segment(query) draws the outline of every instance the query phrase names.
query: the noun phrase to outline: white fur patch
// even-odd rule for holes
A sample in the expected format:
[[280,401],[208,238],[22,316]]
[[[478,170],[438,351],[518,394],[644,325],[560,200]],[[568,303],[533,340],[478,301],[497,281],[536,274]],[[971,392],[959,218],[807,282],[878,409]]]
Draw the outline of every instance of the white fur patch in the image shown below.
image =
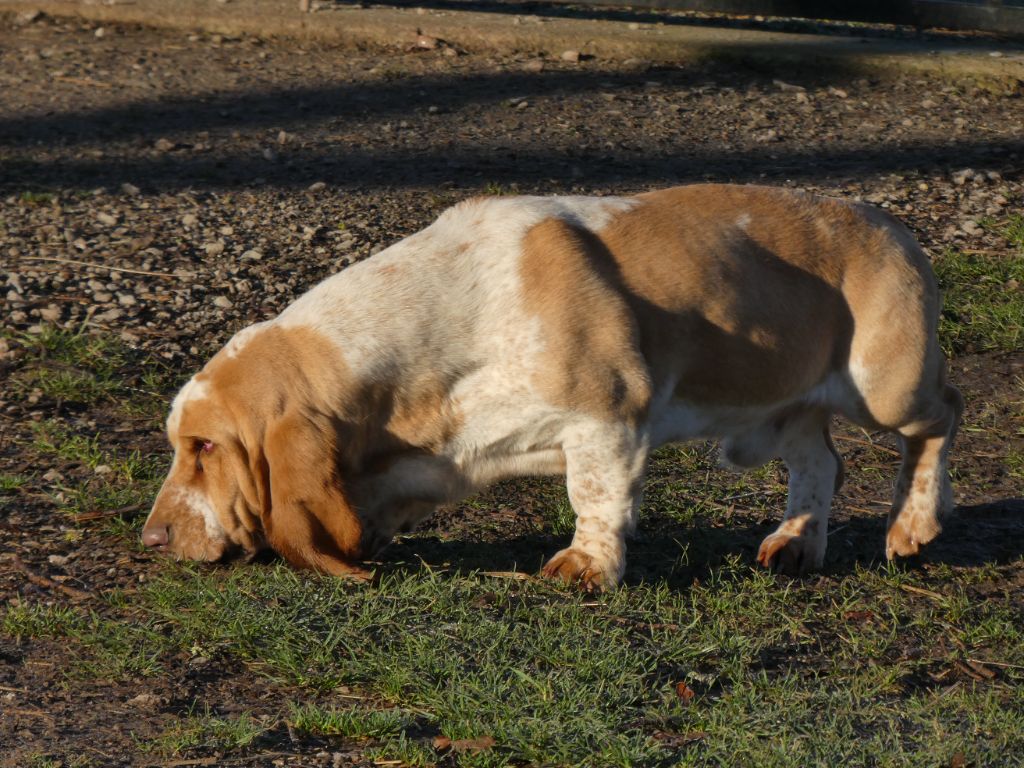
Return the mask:
[[208,498],[201,492],[193,488],[179,488],[178,493],[178,500],[195,515],[204,521],[206,535],[209,540],[218,542],[226,540],[226,533],[219,520],[215,511]]
[[264,321],[249,326],[236,333],[224,348],[224,352],[229,359],[237,358],[240,353],[254,336],[266,327],[270,321]]
[[531,331],[520,326],[511,340],[505,330],[527,321],[525,314],[515,312],[520,300],[520,278],[518,268],[522,240],[534,225],[554,217],[594,231],[604,227],[616,216],[640,204],[634,198],[542,197],[474,198],[445,211],[431,226],[320,283],[290,306],[275,320],[283,326],[308,326],[337,341],[348,368],[361,377],[392,378],[404,370],[435,366],[437,361],[458,367],[470,361],[453,359],[454,350],[463,350],[466,358],[494,352],[494,344],[506,345],[521,342]]
[[173,400],[171,410],[167,422],[167,429],[169,434],[177,434],[180,423],[182,409],[187,402],[205,399],[209,396],[209,383],[204,379],[199,379],[198,374],[187,381]]

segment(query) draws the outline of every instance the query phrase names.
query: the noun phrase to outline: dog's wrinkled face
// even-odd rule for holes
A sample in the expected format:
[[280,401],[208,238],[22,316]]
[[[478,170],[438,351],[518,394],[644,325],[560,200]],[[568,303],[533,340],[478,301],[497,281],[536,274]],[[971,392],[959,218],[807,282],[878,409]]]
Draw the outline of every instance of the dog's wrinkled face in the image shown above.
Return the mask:
[[186,384],[175,400],[167,424],[167,434],[175,452],[173,463],[144,527],[142,538],[146,546],[169,553],[181,559],[216,560],[235,555],[253,555],[265,546],[260,515],[260,502],[257,483],[238,429],[229,411],[219,402],[207,378],[201,372]]
[[175,452],[173,464],[146,522],[142,539],[146,545],[184,559],[217,560],[236,555],[251,556],[266,547],[275,550],[295,566],[334,574],[362,575],[363,525],[347,493],[340,462],[343,426],[327,402],[328,395],[345,391],[335,348],[309,329],[283,329],[257,323],[236,335],[176,396],[167,423],[167,433]]

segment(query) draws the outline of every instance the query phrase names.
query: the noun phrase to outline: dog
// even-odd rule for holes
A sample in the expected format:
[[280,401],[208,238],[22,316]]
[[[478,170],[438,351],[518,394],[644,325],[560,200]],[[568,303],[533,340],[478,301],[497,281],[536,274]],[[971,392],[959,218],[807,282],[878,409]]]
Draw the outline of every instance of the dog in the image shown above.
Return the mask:
[[728,463],[751,468],[779,456],[789,468],[788,500],[782,522],[760,545],[757,561],[792,575],[823,567],[830,504],[844,474],[828,428],[833,415],[896,434],[903,453],[886,535],[887,557],[911,556],[941,531],[939,516],[954,504],[946,460],[964,406],[959,392],[946,382],[945,361],[935,336],[941,302],[928,258],[903,224],[873,206],[758,186],[691,185],[626,197],[505,197],[469,199],[447,210],[432,225],[315,286],[275,318],[240,330],[176,395],[166,424],[175,458],[141,534],[144,545],[186,559],[213,560],[272,549],[296,566],[331,574],[367,577],[364,560],[444,504],[455,502],[503,477],[539,474],[564,475],[577,522],[571,544],[548,560],[542,573],[595,590],[615,586],[623,577],[627,536],[635,529],[649,452],[667,442],[717,438]]

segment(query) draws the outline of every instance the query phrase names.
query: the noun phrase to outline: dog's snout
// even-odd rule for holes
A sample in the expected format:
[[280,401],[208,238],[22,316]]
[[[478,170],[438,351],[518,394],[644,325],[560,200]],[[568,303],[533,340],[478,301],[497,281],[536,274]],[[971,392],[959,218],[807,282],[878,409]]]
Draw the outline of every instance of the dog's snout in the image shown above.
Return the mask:
[[145,546],[152,548],[166,546],[169,540],[169,535],[168,526],[164,525],[154,525],[144,528],[142,535],[142,541]]

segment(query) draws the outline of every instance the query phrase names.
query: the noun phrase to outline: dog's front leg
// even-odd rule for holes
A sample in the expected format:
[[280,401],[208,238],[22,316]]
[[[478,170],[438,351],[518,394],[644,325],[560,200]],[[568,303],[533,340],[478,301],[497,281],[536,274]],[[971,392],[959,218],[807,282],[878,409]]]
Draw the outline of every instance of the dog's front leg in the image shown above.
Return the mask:
[[635,528],[648,452],[646,437],[622,425],[592,424],[575,431],[564,443],[568,495],[576,516],[576,527],[571,546],[557,553],[543,568],[544,575],[579,584],[589,590],[614,587],[622,579],[625,563],[625,537]]

